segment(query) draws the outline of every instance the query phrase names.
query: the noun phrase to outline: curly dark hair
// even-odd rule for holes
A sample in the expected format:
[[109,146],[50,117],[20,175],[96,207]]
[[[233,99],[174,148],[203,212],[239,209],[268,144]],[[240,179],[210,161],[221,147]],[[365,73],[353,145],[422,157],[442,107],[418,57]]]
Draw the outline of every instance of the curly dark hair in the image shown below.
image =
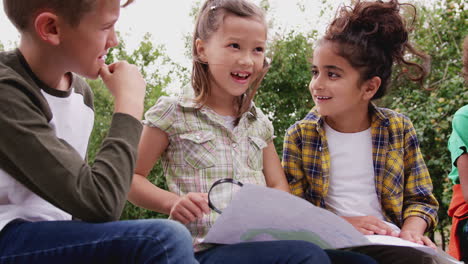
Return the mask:
[[[359,70],[361,74],[361,81],[368,80],[375,76],[381,77],[381,84],[378,90],[375,94],[372,99],[378,99],[385,95],[392,73],[392,67],[394,63],[404,64],[408,70],[404,71],[410,80],[422,83],[423,79],[428,75],[429,56],[415,49],[408,41],[408,36],[411,31],[405,23],[405,19],[400,14],[400,8],[404,5],[411,7],[414,12],[414,19],[416,16],[416,8],[410,4],[401,4],[396,0],[391,0],[387,2],[378,1],[372,2],[362,2],[358,0],[354,7],[345,6],[339,9],[334,19],[328,27],[325,36],[318,42],[331,42],[335,44],[336,53],[340,56],[348,60],[351,65]],[[405,55],[408,52],[422,59],[423,64],[408,61]]]

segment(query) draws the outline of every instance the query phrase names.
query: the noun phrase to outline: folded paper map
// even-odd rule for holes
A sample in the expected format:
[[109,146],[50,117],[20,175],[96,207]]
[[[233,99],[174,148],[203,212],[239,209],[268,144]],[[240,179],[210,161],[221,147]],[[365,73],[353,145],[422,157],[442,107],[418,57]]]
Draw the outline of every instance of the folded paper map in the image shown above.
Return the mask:
[[307,201],[282,191],[256,185],[246,184],[236,194],[230,204],[222,213],[210,230],[205,238],[204,242],[208,243],[229,244],[252,241],[285,240],[303,240],[312,242],[324,249],[337,248],[335,249],[374,245],[409,246],[425,252],[433,256],[437,263],[464,263],[456,260],[441,250],[435,250],[431,248],[394,237],[377,235],[365,236],[359,232],[348,222],[331,212],[313,205]]

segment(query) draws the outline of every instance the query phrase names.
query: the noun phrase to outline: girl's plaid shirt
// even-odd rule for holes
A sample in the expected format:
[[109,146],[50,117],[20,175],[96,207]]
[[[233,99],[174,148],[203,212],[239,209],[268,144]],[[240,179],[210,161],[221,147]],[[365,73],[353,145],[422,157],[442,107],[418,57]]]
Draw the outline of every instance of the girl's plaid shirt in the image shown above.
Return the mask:
[[[437,222],[438,203],[432,192],[433,188],[430,176],[421,154],[415,130],[410,120],[405,116],[389,109],[379,108],[371,103],[370,110],[372,115],[371,122],[371,130],[373,149],[373,160],[376,191],[382,206],[383,213],[386,219],[400,227],[406,217],[415,216],[423,218],[428,224],[428,230],[433,229]],[[326,209],[324,198],[327,194],[329,185],[330,157],[322,118],[314,107],[304,119],[296,123],[287,130],[284,141],[283,158],[283,165],[292,193],[309,201],[315,205]]]
[[[263,170],[263,148],[273,140],[273,126],[266,116],[253,103],[249,111],[243,114],[237,126],[232,130],[226,127],[224,119],[206,106],[201,108],[190,98],[182,96],[178,97],[161,97],[155,105],[145,115],[144,124],[153,127],[158,127],[169,135],[169,145],[161,158],[168,187],[170,191],[179,195],[184,195],[190,192],[198,192],[207,193],[211,185],[217,180],[223,178],[233,178],[241,182],[266,186]],[[213,211],[211,213],[198,220],[187,225],[193,237],[193,241],[196,251],[208,248],[208,244],[202,244],[203,239],[220,214]],[[221,195],[230,196],[229,191]]]

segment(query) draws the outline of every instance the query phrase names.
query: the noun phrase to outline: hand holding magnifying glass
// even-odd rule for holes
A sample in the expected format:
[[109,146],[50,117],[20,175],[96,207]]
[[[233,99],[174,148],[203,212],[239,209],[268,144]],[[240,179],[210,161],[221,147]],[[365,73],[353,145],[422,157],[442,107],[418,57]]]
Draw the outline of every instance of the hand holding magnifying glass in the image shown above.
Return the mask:
[[208,204],[211,209],[220,214],[230,203],[235,194],[239,191],[243,184],[240,182],[231,178],[226,178],[215,181],[208,192]]
[[180,197],[174,204],[171,209],[170,214],[170,218],[174,220],[178,221],[184,224],[189,224],[187,223],[193,222],[197,219],[202,217],[204,213],[205,214],[209,214],[210,210],[208,206],[208,194],[204,193],[189,193],[185,195]]
[[230,178],[224,178],[214,182],[209,191],[208,194],[204,193],[189,193],[179,198],[172,207],[170,213],[170,218],[185,224],[187,224],[203,217],[203,214],[209,214],[211,209],[220,214],[229,204],[236,193],[244,185],[240,182]]

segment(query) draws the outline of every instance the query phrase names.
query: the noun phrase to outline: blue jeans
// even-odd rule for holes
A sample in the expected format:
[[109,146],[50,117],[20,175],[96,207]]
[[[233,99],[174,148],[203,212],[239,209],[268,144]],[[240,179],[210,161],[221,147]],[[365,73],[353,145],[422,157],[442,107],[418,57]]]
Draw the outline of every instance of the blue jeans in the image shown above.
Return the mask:
[[184,226],[174,221],[157,219],[144,220],[121,221],[102,223],[90,223],[78,221],[56,221],[28,222],[20,220],[16,220],[7,225],[0,233],[0,263],[46,263],[50,264],[59,263],[162,263],[197,263],[194,256],[190,233]]
[[314,244],[304,241],[284,240],[279,241],[249,242],[227,245],[219,245],[209,249],[195,253],[197,260],[202,264],[220,263],[227,264],[236,264],[240,263],[245,264],[287,264],[313,264],[326,264],[330,263],[357,264],[378,264],[371,258],[361,254],[346,251],[334,250],[323,250]]

